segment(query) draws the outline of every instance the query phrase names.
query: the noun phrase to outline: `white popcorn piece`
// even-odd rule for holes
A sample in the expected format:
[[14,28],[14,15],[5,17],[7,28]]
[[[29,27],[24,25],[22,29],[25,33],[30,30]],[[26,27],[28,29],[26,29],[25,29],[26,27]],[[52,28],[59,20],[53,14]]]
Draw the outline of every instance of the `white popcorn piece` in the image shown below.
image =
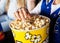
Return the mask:
[[30,25],[30,23],[26,23],[29,25]]
[[41,19],[41,25],[44,25],[45,24],[45,20]]
[[28,31],[29,29],[29,27],[25,27],[25,30]]
[[15,42],[17,43],[21,43],[23,42],[17,41]]
[[34,43],[38,43],[38,39],[36,39],[35,41],[34,39]]
[[36,29],[35,26],[32,26],[32,29]]
[[19,22],[19,25],[21,25],[21,22]]
[[31,40],[33,43],[36,38],[35,34],[33,37],[32,35],[32,40]]
[[36,36],[35,34],[33,37],[34,39],[38,37]]
[[37,36],[38,42],[41,40],[41,36]]
[[41,22],[38,21],[35,23],[39,24]]
[[21,28],[19,27],[21,26],[17,25],[14,27],[19,30]]
[[39,18],[36,18],[37,21],[39,21]]
[[24,29],[25,25],[25,24],[23,24],[22,26]]
[[47,18],[46,20],[47,24],[49,21]]
[[37,29],[38,29],[38,27],[34,27]]
[[39,26],[41,29],[42,25],[41,24],[43,23],[39,23]]
[[31,35],[28,33],[26,33],[26,37],[25,35],[26,40],[31,39]]
[[38,43],[41,39],[41,37],[39,36],[33,35],[35,36],[33,36],[31,41],[34,43]]

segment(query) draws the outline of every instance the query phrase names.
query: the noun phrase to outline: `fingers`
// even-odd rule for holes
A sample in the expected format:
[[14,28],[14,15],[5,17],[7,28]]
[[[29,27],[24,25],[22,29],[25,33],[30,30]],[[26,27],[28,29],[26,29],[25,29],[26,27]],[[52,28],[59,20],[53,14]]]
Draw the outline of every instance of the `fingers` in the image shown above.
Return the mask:
[[21,19],[20,15],[19,14],[17,10],[14,14],[15,18],[17,19]]
[[25,17],[26,18],[30,18],[31,17],[30,14],[27,9],[23,8],[22,9],[23,13]]
[[30,18],[31,17],[27,9],[23,8],[20,9],[18,9],[15,13],[14,12],[15,18],[20,19],[24,21],[26,18]]
[[27,14],[25,9],[23,8],[22,7],[22,11],[23,13],[25,18],[27,18]]
[[25,19],[24,15],[21,9],[17,10],[19,11],[19,14],[22,20],[26,20]]

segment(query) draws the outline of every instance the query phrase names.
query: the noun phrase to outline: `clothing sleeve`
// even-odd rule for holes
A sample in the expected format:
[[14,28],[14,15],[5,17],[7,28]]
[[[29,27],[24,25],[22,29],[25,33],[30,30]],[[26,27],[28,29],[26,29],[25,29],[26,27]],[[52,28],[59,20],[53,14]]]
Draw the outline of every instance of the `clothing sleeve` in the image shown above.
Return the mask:
[[11,19],[15,19],[14,15],[14,11],[15,13],[17,9],[17,0],[10,0],[9,8],[7,13],[9,18]]
[[5,10],[6,0],[1,0],[0,3],[0,16],[3,12],[4,13]]

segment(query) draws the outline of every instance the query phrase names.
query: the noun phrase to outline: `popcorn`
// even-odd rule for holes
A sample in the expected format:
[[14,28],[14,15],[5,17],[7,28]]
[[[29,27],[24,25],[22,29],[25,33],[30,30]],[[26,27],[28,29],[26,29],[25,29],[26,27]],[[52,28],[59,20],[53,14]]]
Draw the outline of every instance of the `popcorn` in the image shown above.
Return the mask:
[[39,17],[34,19],[36,20],[34,21],[39,21],[40,20]]
[[27,32],[25,38],[27,39],[25,40],[31,39],[31,35]]
[[30,40],[31,42],[32,43],[32,42],[35,43],[39,43],[41,40],[41,35],[37,34],[39,35],[33,35],[28,32],[26,32],[25,37],[26,40]]
[[32,26],[32,30],[35,29],[36,29],[35,26]]
[[29,27],[26,27],[25,30],[28,31],[29,29]]
[[39,25],[40,29],[42,26],[40,22]]
[[39,36],[37,36],[38,42],[41,40],[41,37]]
[[35,36],[33,36],[31,41],[34,43],[38,43],[41,39],[41,37],[39,36],[33,35]]
[[45,23],[45,22],[42,18],[41,20],[41,25],[44,25]]
[[14,24],[12,23],[9,25],[13,28],[15,28]]
[[42,27],[48,23],[49,23],[49,22],[48,18],[47,18],[43,16],[34,15],[36,16],[32,16],[31,19],[27,19],[24,21],[20,20],[16,20],[12,21],[11,25],[10,23],[11,28],[17,29],[20,30],[28,30],[26,31],[31,30],[38,29]]
[[16,39],[16,43],[23,43],[21,41],[17,41]]
[[39,27],[34,27],[37,29]]
[[49,22],[48,18],[47,20],[46,18],[46,22]]

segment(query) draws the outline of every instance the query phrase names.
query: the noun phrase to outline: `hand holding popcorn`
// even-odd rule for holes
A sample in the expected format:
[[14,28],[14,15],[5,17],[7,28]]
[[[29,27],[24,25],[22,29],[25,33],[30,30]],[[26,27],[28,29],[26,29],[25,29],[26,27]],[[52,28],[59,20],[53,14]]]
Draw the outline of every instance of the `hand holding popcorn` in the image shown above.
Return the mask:
[[30,16],[30,15],[27,9],[23,8],[19,9],[14,13],[16,19],[19,19],[24,20],[31,17]]

